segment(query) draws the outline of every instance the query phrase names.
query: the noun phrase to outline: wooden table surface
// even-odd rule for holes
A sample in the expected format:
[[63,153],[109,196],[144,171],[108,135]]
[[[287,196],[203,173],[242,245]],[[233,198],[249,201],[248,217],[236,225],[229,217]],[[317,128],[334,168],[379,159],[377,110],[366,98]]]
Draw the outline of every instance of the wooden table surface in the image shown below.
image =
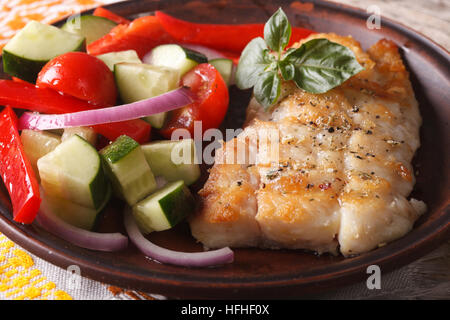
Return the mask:
[[[381,269],[381,289],[368,290],[366,282],[349,286],[324,294],[312,297],[320,299],[450,299],[450,240],[415,262],[385,275]],[[381,15],[397,21],[420,32],[450,51],[450,0],[340,0],[335,2],[347,4],[367,10],[370,5],[375,5],[379,7]],[[381,26],[383,22],[381,18]]]

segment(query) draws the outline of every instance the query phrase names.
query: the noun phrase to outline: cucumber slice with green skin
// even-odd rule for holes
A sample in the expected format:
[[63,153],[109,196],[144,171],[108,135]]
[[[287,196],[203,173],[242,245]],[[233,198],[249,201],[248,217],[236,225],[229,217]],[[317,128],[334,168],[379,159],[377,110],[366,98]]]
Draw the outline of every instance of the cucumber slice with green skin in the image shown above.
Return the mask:
[[22,130],[21,135],[21,141],[23,145],[26,154],[37,177],[39,178],[39,174],[37,165],[37,161],[42,157],[52,151],[61,143],[61,139],[58,135],[43,131]]
[[162,188],[136,204],[133,208],[133,214],[140,228],[145,234],[154,231],[162,231],[172,228],[194,210],[194,200],[192,195],[189,190],[185,185],[183,181],[177,181],[168,184]]
[[85,51],[85,40],[82,36],[65,31],[53,26],[48,25],[34,21],[31,21],[9,41],[3,49],[3,67],[5,72],[12,76],[34,83],[39,72],[46,63],[55,57],[70,51]]
[[77,135],[81,137],[87,141],[92,145],[95,146],[97,141],[97,133],[90,127],[68,127],[70,128],[65,128],[62,134],[61,138],[62,142],[68,139],[74,135]]
[[95,56],[104,62],[109,67],[111,71],[114,71],[114,65],[120,63],[126,62],[131,63],[142,63],[142,62],[137,53],[135,50],[128,50],[124,51],[112,52]]
[[212,65],[213,65],[223,78],[225,82],[228,86],[231,84],[233,72],[233,61],[229,59],[214,59],[207,62]]
[[[180,77],[179,73],[176,69],[160,66],[154,66],[145,64],[127,63],[119,63],[114,65],[114,73],[119,93],[121,98],[125,103],[129,103],[154,97],[175,89],[178,87]],[[167,113],[160,113],[145,118],[152,126],[158,129],[162,127],[166,118]]]
[[161,45],[154,48],[151,53],[151,64],[157,66],[161,66],[170,67],[179,70],[181,76],[194,67],[199,64],[208,62],[206,56],[200,53],[183,47],[179,45],[173,44],[164,44],[166,45]]
[[195,144],[193,139],[184,139],[179,141],[158,141],[142,145],[141,147],[153,173],[157,176],[163,176],[167,181],[171,182],[179,180],[183,180],[186,185],[190,185],[196,181],[200,176],[201,172],[198,164],[194,162],[196,153],[195,148]]
[[123,135],[116,139],[116,141],[103,149],[100,152],[107,174],[112,182],[114,190],[118,196],[124,199],[131,206],[137,203],[156,189],[156,182],[150,167],[147,162],[139,144],[130,137]]
[[97,209],[86,207],[62,198],[48,196],[45,192],[41,194],[42,200],[48,207],[52,212],[58,216],[63,220],[68,223],[76,227],[88,230],[92,230],[94,227],[100,213],[104,208],[110,199],[111,193],[112,195],[111,188],[108,184],[107,194],[102,205]]
[[114,22],[106,18],[90,15],[84,15],[82,16],[76,16],[73,18],[68,19],[66,23],[61,27],[62,30],[79,35],[86,39],[86,44],[89,44],[99,39],[110,32],[117,24]]
[[102,166],[100,157],[96,149],[85,140],[77,135],[75,135],[58,145],[55,149],[38,160],[37,164],[42,186],[45,192],[51,197],[56,197],[68,200],[88,208],[99,209],[104,202],[108,192],[108,184]]

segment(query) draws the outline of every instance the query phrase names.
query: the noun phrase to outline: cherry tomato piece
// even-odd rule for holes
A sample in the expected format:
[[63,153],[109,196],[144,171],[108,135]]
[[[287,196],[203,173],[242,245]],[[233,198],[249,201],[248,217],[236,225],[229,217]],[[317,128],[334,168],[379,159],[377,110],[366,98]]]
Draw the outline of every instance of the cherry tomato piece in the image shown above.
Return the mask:
[[192,137],[194,132],[194,121],[202,121],[202,132],[210,128],[218,128],[223,120],[227,111],[229,102],[229,94],[227,85],[218,71],[210,64],[204,63],[197,66],[185,74],[181,80],[181,85],[190,88],[194,96],[194,102],[187,106],[171,112],[169,120],[160,131],[163,136],[170,139],[173,131],[180,128],[188,129]]
[[113,74],[103,61],[93,56],[80,52],[69,52],[54,58],[45,65],[39,74],[36,84],[39,87],[47,87],[89,102],[95,105],[104,107],[116,105],[117,91]]

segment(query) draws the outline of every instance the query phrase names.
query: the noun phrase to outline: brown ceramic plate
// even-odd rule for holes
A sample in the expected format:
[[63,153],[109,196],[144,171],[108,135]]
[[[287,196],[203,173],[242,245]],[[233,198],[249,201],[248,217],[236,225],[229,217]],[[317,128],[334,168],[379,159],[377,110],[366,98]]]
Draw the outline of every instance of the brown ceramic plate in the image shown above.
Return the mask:
[[[411,76],[415,92],[420,104],[423,121],[421,136],[422,145],[415,159],[418,176],[414,196],[426,202],[429,208],[427,213],[417,222],[413,230],[402,238],[374,251],[349,259],[324,255],[319,257],[303,251],[244,249],[235,250],[235,263],[215,268],[188,268],[164,265],[148,260],[131,244],[127,250],[115,253],[94,252],[74,246],[34,226],[25,226],[12,222],[8,197],[4,190],[0,188],[0,231],[27,250],[48,261],[64,268],[70,265],[80,265],[82,275],[114,285],[182,298],[294,298],[309,293],[335,289],[341,285],[362,280],[367,276],[366,267],[375,263],[385,272],[406,264],[431,251],[449,237],[450,213],[450,60],[449,53],[425,37],[403,26],[382,17],[382,30],[370,30],[366,28],[367,13],[353,8],[323,1],[305,4],[295,1],[186,1],[176,0],[154,1],[135,0],[107,6],[113,11],[124,16],[133,17],[160,9],[178,17],[197,22],[230,23],[264,22],[281,4],[287,13],[292,24],[313,29],[321,32],[334,32],[345,35],[350,34],[362,43],[365,48],[384,37],[395,41],[400,47]],[[187,225],[181,225],[173,231],[154,234],[153,240],[170,248],[182,250],[200,250],[200,246],[190,236]],[[226,127],[236,128],[242,125],[242,118],[249,96],[248,92],[240,92],[234,87],[231,91],[232,97],[231,109],[225,123]],[[123,230],[119,210],[108,210],[101,230]]]

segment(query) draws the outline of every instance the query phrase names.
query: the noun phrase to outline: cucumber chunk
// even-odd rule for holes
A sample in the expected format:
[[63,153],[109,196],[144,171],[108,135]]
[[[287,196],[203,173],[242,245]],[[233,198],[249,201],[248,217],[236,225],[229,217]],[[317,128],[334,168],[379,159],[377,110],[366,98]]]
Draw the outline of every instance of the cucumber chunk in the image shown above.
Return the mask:
[[171,182],[179,180],[183,180],[186,185],[190,185],[196,181],[200,176],[200,170],[199,165],[194,162],[196,154],[194,139],[184,139],[179,141],[158,141],[142,145],[141,147],[153,173],[157,176],[163,176],[167,181]]
[[98,210],[104,202],[108,192],[108,184],[101,163],[100,157],[96,149],[85,140],[77,135],[75,135],[58,145],[55,149],[38,160],[37,164],[42,186],[45,192],[51,197],[56,197],[66,199],[82,206]]
[[185,185],[183,181],[177,181],[168,184],[164,187],[133,206],[133,214],[139,226],[144,233],[148,233],[154,231],[160,231],[170,229],[192,212],[194,208],[194,202],[193,197],[189,190]]
[[31,21],[9,41],[3,49],[3,67],[5,72],[12,76],[34,83],[39,72],[45,64],[56,56],[72,51],[83,51],[85,48],[85,40],[82,36],[65,31],[53,26],[48,25],[35,21]]
[[90,127],[68,127],[70,128],[65,128],[62,134],[61,138],[62,142],[68,139],[74,135],[77,135],[81,137],[87,141],[92,145],[95,146],[97,142],[97,133]]
[[134,50],[126,50],[124,51],[112,52],[99,55],[95,56],[104,62],[109,67],[111,71],[114,71],[114,65],[120,63],[126,62],[131,63],[142,63],[136,51]]
[[107,174],[112,182],[114,190],[118,196],[124,199],[131,206],[148,195],[156,189],[156,184],[155,179],[142,151],[140,145],[130,137],[123,135],[116,139],[116,141],[100,151]]
[[185,48],[179,45],[173,44],[164,44],[166,45],[161,45],[154,48],[151,53],[151,64],[157,66],[161,66],[170,67],[178,70],[181,76],[194,67],[200,63],[205,63],[209,60],[202,54],[198,52]]
[[90,15],[83,15],[68,19],[66,23],[61,27],[62,30],[82,36],[86,39],[86,44],[89,44],[99,39],[110,32],[117,24],[114,22],[106,18]]
[[125,103],[129,103],[150,98],[167,92],[175,89],[178,87],[179,77],[179,73],[174,69],[164,67],[147,65],[148,64],[124,63],[119,63],[114,66],[114,72],[116,81],[121,98]]
[[233,61],[229,59],[214,59],[207,62],[214,66],[221,75],[228,86],[232,83],[233,67]]
[[61,139],[58,135],[43,131],[36,131],[24,129],[21,133],[21,141],[23,145],[25,153],[26,154],[37,177],[39,178],[39,173],[37,165],[37,161],[42,157],[52,151],[61,143]]
[[164,125],[166,121],[168,113],[166,112],[161,112],[163,113],[159,113],[145,117],[144,120],[150,124],[150,125],[156,129],[161,129]]
[[[160,66],[153,66],[145,64],[127,63],[120,63],[114,65],[114,71],[116,82],[121,99],[126,103],[129,103],[154,97],[175,89],[178,87],[180,76],[178,71],[174,69]],[[166,118],[167,113],[160,113],[145,118],[152,126],[158,129],[162,127]]]
[[49,209],[55,214],[63,220],[68,223],[76,227],[88,230],[92,230],[95,224],[100,213],[109,201],[111,193],[111,188],[108,184],[107,194],[102,205],[98,209],[94,209],[90,207],[86,207],[73,202],[66,199],[55,197],[48,196],[45,192],[41,193],[42,200]]

